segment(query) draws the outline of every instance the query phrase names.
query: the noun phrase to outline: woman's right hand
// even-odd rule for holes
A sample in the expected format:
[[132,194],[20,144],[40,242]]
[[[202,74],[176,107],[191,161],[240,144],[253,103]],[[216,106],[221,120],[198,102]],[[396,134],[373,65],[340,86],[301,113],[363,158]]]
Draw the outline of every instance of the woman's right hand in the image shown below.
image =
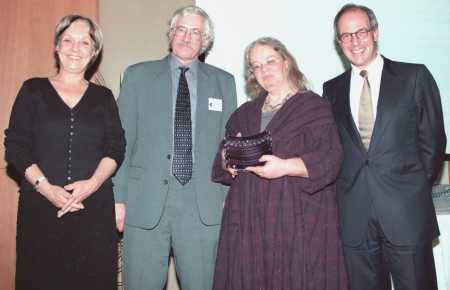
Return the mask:
[[[238,175],[238,171],[235,169],[226,165],[225,156],[225,149],[222,149],[221,153],[222,161],[222,165],[223,169],[229,173],[232,177],[233,179]],[[239,132],[234,136],[239,137],[241,137],[242,136],[241,132]]]
[[222,149],[221,153],[222,157],[222,168],[226,171],[231,175],[233,179],[237,176],[238,173],[237,170],[230,167],[226,165],[225,158],[225,149]]
[[[52,203],[57,209],[62,209],[71,197],[72,195],[68,192],[62,187],[55,185],[51,184],[47,181],[40,183],[38,190],[39,194],[40,193]],[[72,203],[70,211],[74,212],[84,208],[83,203]]]

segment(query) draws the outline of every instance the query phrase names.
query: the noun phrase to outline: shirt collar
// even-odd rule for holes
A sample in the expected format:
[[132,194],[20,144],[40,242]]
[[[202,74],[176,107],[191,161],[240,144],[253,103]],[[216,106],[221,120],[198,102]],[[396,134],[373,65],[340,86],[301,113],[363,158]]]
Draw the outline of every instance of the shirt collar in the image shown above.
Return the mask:
[[[363,70],[366,70],[368,72],[368,76],[374,76],[376,73],[381,72],[384,63],[383,59],[379,53],[378,52],[376,56],[372,62]],[[364,69],[361,69],[351,64],[352,70],[352,74],[355,75],[360,75],[360,72]]]
[[198,59],[193,60],[191,63],[187,64],[182,64],[176,57],[171,54],[170,54],[169,58],[170,68],[171,71],[179,71],[179,67],[187,67],[189,68],[188,73],[193,73],[191,74],[195,75],[197,74],[198,64]]

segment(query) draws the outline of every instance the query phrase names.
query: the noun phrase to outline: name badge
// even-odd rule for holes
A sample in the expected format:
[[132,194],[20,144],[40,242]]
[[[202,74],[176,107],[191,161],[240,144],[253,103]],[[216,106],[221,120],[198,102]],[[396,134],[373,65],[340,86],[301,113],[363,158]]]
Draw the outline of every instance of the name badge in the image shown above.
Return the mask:
[[208,99],[208,110],[213,111],[217,111],[222,112],[222,99],[214,98],[215,97],[211,97],[209,98]]

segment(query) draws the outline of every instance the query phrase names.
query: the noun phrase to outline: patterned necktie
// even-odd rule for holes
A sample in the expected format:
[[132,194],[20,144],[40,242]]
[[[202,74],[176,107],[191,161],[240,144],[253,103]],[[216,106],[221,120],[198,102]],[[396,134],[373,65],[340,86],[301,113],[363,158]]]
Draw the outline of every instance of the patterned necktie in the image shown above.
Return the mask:
[[174,156],[172,166],[172,170],[173,174],[180,183],[180,184],[184,185],[189,182],[192,176],[192,140],[191,117],[191,110],[189,89],[185,74],[189,67],[178,67],[181,71],[178,85],[174,123]]
[[368,79],[368,75],[366,70],[361,70],[360,75],[364,78],[364,82],[360,100],[358,119],[359,123],[359,129],[362,142],[366,150],[368,150],[373,130],[374,124],[374,118],[372,101],[371,94],[370,85]]

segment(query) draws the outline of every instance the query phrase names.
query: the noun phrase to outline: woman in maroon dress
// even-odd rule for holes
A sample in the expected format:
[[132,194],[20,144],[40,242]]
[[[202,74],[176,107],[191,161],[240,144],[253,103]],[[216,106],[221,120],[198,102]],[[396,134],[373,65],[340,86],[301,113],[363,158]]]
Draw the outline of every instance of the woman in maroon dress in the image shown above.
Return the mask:
[[304,76],[299,70],[295,60],[282,43],[272,38],[261,38],[250,44],[246,51],[245,62],[247,88],[252,100],[244,104],[232,114],[226,126],[228,136],[249,136],[265,130],[269,131],[272,137],[273,155],[265,155],[259,160],[265,162],[264,166],[247,167],[243,173],[224,166],[223,152],[218,153],[213,171],[214,181],[232,185],[225,204],[216,265],[213,289],[247,290],[251,289],[266,290],[327,290],[346,289],[347,281],[339,234],[335,189],[335,181],[342,159],[342,150],[330,106],[321,97],[306,89]]

